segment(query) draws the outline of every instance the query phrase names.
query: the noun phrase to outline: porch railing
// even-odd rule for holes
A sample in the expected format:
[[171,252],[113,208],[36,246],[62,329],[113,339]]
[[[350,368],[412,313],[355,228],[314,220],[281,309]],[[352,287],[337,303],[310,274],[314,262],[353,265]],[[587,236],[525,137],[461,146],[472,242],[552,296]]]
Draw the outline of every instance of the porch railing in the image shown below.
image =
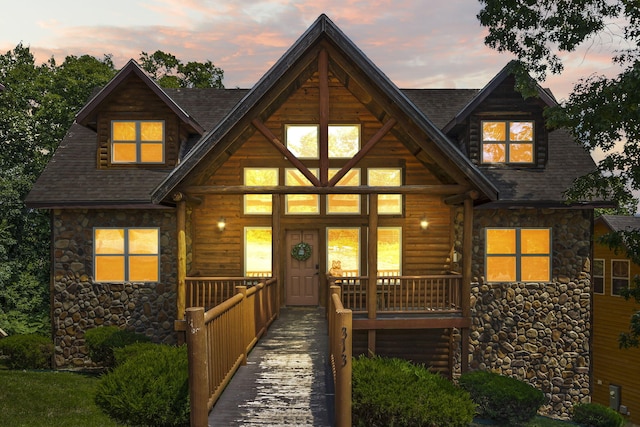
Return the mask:
[[[411,276],[381,276],[377,278],[375,299],[377,312],[390,313],[456,313],[461,312],[462,294],[462,275],[450,274],[448,275]],[[364,313],[368,312],[367,299],[369,276],[359,276],[343,277],[330,277],[329,284],[340,285],[344,307],[351,310],[355,313]]]
[[352,421],[351,410],[352,388],[352,311],[344,308],[340,296],[340,288],[333,285],[330,289],[330,297],[328,303],[329,345],[330,349],[329,353],[330,365],[332,372],[334,384],[335,427],[350,427]]
[[[244,285],[236,287],[234,295],[207,311],[202,306],[186,308],[186,320],[176,322],[176,329],[185,331],[188,349],[191,416],[191,426],[207,425],[209,412],[234,374],[241,365],[246,363],[247,354],[279,314],[276,279],[268,279],[248,288]],[[206,278],[212,282],[227,282],[229,278]],[[245,278],[239,278],[235,281],[242,282]]]
[[244,286],[251,287],[256,285],[269,279],[268,277],[250,275],[245,277],[185,277],[186,307],[203,307],[208,310],[222,303],[235,295],[237,286]]

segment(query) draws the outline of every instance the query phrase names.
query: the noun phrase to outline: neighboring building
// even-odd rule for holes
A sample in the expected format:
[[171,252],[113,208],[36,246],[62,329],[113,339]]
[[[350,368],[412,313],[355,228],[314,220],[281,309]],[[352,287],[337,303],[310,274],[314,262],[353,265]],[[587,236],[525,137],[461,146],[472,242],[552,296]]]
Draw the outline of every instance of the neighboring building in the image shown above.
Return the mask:
[[132,61],[85,105],[26,200],[30,207],[52,210],[52,303],[56,366],[88,366],[91,362],[83,343],[86,329],[113,323],[148,335],[158,342],[177,342],[173,324],[190,305],[209,305],[213,285],[222,286],[233,276],[245,284],[257,276],[272,276],[278,279],[281,301],[288,305],[325,305],[330,271],[340,279],[345,302],[354,312],[354,354],[398,355],[427,364],[451,377],[467,369],[489,369],[529,381],[550,395],[552,412],[566,415],[573,403],[589,398],[590,280],[585,267],[591,252],[593,203],[567,203],[563,194],[575,178],[596,169],[591,157],[563,130],[547,130],[542,110],[557,104],[550,93],[538,87],[538,97],[524,100],[517,91],[508,65],[482,89],[399,89],[323,14],[251,90],[161,89]]
[[640,266],[630,260],[622,250],[610,249],[608,245],[599,243],[599,238],[610,233],[635,230],[640,229],[640,217],[608,215],[604,215],[597,218],[594,225],[594,251],[592,268],[593,296],[592,378],[593,388],[593,401],[613,408],[628,416],[628,420],[640,425],[640,352],[639,348],[619,349],[618,338],[620,333],[629,331],[631,316],[640,309],[633,299],[625,300],[620,294],[620,290],[631,286],[634,278],[640,274]]

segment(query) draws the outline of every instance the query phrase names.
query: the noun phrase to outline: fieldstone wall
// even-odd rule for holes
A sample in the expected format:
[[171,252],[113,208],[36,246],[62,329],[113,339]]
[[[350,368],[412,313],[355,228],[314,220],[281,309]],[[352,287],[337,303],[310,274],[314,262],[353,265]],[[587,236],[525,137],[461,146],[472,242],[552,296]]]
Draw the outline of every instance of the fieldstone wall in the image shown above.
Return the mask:
[[[172,321],[176,318],[177,246],[175,214],[172,210],[53,210],[53,279],[51,297],[53,330],[55,350],[55,368],[85,368],[93,366],[85,346],[84,335],[87,330],[99,326],[116,325],[135,332],[147,335],[155,342],[174,344],[176,339]],[[94,227],[159,227],[161,244],[160,283],[93,283],[93,231]]]
[[[471,293],[470,369],[488,370],[526,381],[544,392],[551,403],[544,410],[555,416],[568,417],[572,405],[590,400],[590,359],[591,305],[589,263],[591,247],[592,211],[548,210],[479,210],[474,213],[474,266]],[[489,227],[524,227],[552,227],[553,263],[553,277],[550,283],[484,283],[484,228]]]

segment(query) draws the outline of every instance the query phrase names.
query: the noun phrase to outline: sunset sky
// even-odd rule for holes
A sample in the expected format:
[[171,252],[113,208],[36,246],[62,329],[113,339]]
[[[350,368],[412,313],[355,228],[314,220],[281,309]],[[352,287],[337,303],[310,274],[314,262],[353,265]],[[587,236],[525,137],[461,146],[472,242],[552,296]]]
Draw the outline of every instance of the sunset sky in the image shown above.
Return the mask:
[[[400,88],[482,88],[512,57],[484,47],[483,38],[486,32],[475,18],[481,6],[477,0],[449,0],[445,1],[407,0],[128,0],[93,1],[68,0],[24,0],[4,3],[0,8],[0,51],[4,54],[20,43],[29,46],[39,64],[53,56],[60,64],[66,55],[88,54],[101,58],[106,54],[111,54],[117,68],[131,58],[138,59],[141,52],[151,53],[157,50],[172,54],[184,62],[210,60],[225,71],[224,87],[251,88],[268,69],[322,13],[326,14]],[[594,74],[611,74],[610,51],[616,47],[614,38],[597,40],[578,52],[566,57],[566,71],[562,76],[549,78],[543,85],[551,88],[558,99],[565,98],[578,78]]]

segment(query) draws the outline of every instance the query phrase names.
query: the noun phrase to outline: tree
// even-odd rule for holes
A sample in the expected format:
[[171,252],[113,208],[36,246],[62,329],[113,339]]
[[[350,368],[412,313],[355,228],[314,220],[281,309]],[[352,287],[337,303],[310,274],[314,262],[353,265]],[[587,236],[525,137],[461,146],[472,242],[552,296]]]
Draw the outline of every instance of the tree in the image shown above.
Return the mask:
[[[117,72],[109,54],[100,59],[88,55],[67,57],[59,66],[52,56],[45,64],[37,65],[29,48],[19,44],[16,48],[0,56],[0,83],[5,87],[0,93],[0,327],[10,333],[45,332],[49,329],[49,275],[50,219],[47,211],[28,209],[22,202],[72,123],[78,111],[89,99],[96,89],[105,85]],[[147,65],[154,78],[160,76],[160,84],[179,87],[204,86],[222,87],[222,72],[209,61],[202,63],[191,62],[184,66],[174,56],[159,52]],[[166,78],[177,66],[180,70],[176,79]]]
[[[612,52],[612,60],[620,69],[619,75],[611,77],[592,75],[577,81],[568,99],[560,107],[548,110],[548,117],[552,126],[566,127],[587,150],[601,149],[605,156],[598,162],[596,171],[579,179],[567,193],[569,199],[600,198],[616,202],[618,214],[635,212],[637,203],[632,193],[640,189],[640,11],[637,0],[480,0],[482,8],[478,15],[479,22],[490,31],[484,40],[487,45],[499,51],[510,52],[518,58],[514,68],[519,86],[525,96],[532,94],[527,76],[531,75],[542,81],[549,73],[558,74],[563,71],[562,54],[573,51],[585,43],[598,43],[605,39],[620,38],[624,47]],[[640,261],[640,230],[610,236],[605,240],[613,247],[617,247],[636,262]],[[640,342],[640,310],[632,318],[629,332],[620,335],[620,347],[638,346]],[[640,302],[640,284],[637,280],[626,296]]]
[[224,88],[222,82],[224,73],[223,70],[215,66],[212,62],[208,60],[202,63],[196,62],[189,62],[185,65],[173,55],[158,50],[151,55],[142,51],[140,58],[141,67],[155,79],[161,86],[171,88],[190,88],[194,87],[199,88]]

